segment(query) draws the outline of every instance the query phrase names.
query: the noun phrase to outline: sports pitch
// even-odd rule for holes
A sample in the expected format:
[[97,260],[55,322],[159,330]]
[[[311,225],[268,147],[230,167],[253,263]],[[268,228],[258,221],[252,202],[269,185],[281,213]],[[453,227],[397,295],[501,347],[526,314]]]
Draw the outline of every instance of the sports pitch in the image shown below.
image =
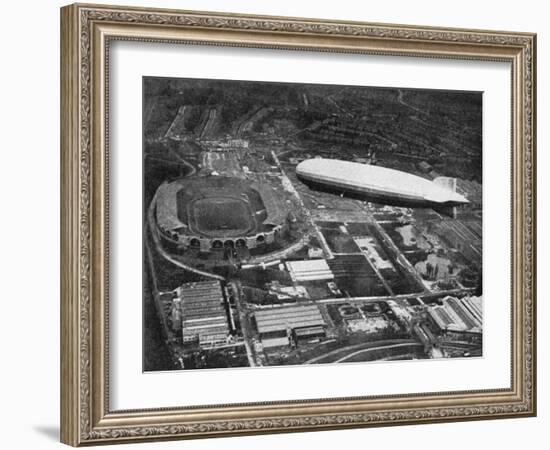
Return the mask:
[[243,199],[232,197],[215,197],[196,200],[189,205],[189,215],[192,219],[193,228],[202,235],[214,237],[230,237],[241,236],[253,231],[256,227],[256,223],[252,212],[249,205]]

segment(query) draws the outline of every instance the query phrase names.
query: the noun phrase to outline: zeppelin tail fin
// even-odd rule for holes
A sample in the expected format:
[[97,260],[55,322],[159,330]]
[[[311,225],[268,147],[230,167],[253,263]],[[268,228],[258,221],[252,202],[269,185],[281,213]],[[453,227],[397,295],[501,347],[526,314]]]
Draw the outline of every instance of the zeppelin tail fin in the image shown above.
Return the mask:
[[[457,179],[453,177],[446,177],[442,176],[434,179],[434,183],[452,192],[456,192],[457,183]],[[435,209],[439,213],[447,216],[453,218],[453,219],[457,217],[457,210],[456,205],[443,205]]]
[[436,208],[436,211],[453,218],[456,218],[457,214],[457,205],[460,205],[469,203],[468,199],[464,196],[457,192],[457,179],[453,177],[438,177],[433,180],[433,182],[444,189],[449,192],[448,199],[440,206]]
[[457,183],[457,179],[453,177],[446,177],[442,176],[434,179],[433,182],[438,185],[444,188],[453,192],[456,192]]

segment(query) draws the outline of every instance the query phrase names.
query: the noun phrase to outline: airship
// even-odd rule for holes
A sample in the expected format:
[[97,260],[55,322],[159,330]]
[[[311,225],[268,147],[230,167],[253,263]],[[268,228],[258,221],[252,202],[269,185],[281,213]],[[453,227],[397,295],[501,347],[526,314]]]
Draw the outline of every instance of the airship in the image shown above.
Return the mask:
[[296,166],[296,173],[299,179],[312,188],[348,196],[356,197],[373,202],[398,206],[423,207],[430,207],[440,212],[450,215],[454,215],[454,208],[459,205],[469,203],[467,199],[456,191],[456,178],[438,177],[432,181],[410,173],[384,167],[347,161],[321,158],[315,158],[302,161]]

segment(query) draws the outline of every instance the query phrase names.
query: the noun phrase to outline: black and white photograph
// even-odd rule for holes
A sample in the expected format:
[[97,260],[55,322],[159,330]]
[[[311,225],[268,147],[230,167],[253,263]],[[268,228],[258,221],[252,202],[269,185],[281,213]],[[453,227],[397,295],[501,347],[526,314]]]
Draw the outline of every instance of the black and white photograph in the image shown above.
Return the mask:
[[2,358],[3,449],[12,450],[112,447],[145,450],[337,450],[342,446],[418,450],[543,449],[550,429],[550,352],[539,350],[550,338],[547,274],[550,270],[550,208],[544,193],[550,191],[550,150],[550,101],[550,65],[550,35],[546,2],[464,1],[451,7],[434,0],[377,2],[337,1],[165,0],[86,3],[30,0],[4,3],[2,93],[2,233],[3,287]]
[[445,358],[482,357],[482,93],[404,88],[143,77],[143,250],[143,371],[325,364]]

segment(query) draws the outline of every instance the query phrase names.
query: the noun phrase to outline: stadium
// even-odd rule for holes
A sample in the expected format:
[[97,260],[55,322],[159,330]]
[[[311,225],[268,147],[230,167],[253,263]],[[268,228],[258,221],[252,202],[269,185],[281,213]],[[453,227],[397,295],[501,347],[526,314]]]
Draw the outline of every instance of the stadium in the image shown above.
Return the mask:
[[193,249],[204,252],[227,248],[254,248],[273,243],[286,228],[288,211],[282,197],[270,185],[236,178],[217,176],[209,176],[178,180],[163,184],[159,187],[153,200],[154,204],[156,224],[164,240],[176,245],[180,249]]
[[396,205],[442,207],[469,203],[467,199],[455,191],[456,183],[455,178],[439,177],[432,181],[403,171],[377,166],[347,161],[318,158],[302,161],[296,168],[296,173],[299,179],[312,187],[333,192],[360,196],[377,202]]

